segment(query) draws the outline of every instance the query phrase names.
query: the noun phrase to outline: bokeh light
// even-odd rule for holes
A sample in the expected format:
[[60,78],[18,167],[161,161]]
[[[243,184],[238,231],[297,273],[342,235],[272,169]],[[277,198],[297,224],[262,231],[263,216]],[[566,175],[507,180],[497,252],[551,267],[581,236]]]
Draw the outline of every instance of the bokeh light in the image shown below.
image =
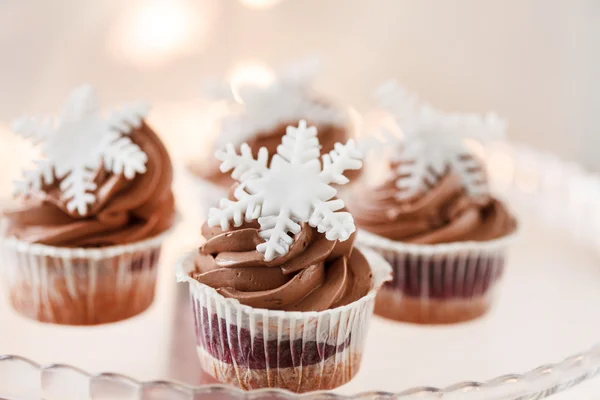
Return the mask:
[[13,133],[10,128],[4,125],[0,125],[0,142],[3,144],[0,147],[0,158],[3,162],[3,172],[0,176],[0,192],[5,195],[13,192],[13,181],[21,178],[23,170],[33,166],[31,161],[40,157],[40,153],[38,148],[31,145],[29,141]]
[[261,87],[266,87],[276,79],[276,75],[272,68],[260,61],[253,60],[251,61],[243,61],[234,66],[227,75],[227,80],[231,83],[232,92],[235,98],[239,103],[243,103],[239,90],[242,86],[251,85]]
[[516,168],[514,160],[508,152],[508,150],[502,146],[496,145],[488,152],[487,161],[487,171],[494,189],[497,191],[505,191],[511,188],[514,181]]
[[118,60],[143,68],[160,67],[178,58],[200,50],[206,41],[206,37],[215,17],[216,5],[214,0],[146,0],[131,3],[118,20],[109,39],[109,49]]
[[364,132],[364,126],[365,124],[364,119],[360,112],[355,108],[351,106],[347,107],[347,112],[349,119],[350,123],[350,127],[352,136],[357,137],[364,135],[367,132]]
[[283,0],[239,0],[240,3],[245,6],[249,8],[258,9],[266,9],[274,7],[276,5],[282,1]]
[[479,141],[474,139],[473,139],[468,138],[464,140],[467,147],[477,158],[481,160],[485,160],[486,158],[486,153],[484,145]]

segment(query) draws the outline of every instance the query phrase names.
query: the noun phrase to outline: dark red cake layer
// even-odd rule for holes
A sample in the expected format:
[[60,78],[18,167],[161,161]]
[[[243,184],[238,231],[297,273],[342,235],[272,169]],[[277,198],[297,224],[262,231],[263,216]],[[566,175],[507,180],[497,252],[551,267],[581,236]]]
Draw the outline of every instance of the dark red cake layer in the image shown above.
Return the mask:
[[336,346],[325,343],[318,343],[314,341],[305,341],[301,338],[293,341],[287,340],[269,340],[265,341],[260,337],[255,337],[253,341],[249,330],[244,328],[239,329],[236,325],[227,325],[225,319],[221,319],[215,314],[210,314],[210,320],[207,308],[202,308],[202,320],[199,322],[200,311],[196,302],[192,301],[195,317],[197,344],[202,347],[213,357],[225,363],[231,364],[235,361],[238,366],[252,369],[285,368],[312,365],[316,364],[346,349],[350,343],[350,336],[341,344]]
[[418,256],[394,256],[386,255],[386,259],[393,267],[394,277],[391,282],[386,283],[386,287],[399,289],[405,296],[418,297],[428,297],[434,299],[467,298],[480,296],[486,293],[501,276],[504,268],[504,257],[481,257],[475,256],[468,258],[466,262],[455,257],[447,257],[437,258]]

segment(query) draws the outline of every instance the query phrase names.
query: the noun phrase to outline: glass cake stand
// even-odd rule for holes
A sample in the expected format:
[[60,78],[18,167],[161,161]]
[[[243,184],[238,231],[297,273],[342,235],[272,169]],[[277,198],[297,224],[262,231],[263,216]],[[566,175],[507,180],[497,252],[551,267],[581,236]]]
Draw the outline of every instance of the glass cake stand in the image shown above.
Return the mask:
[[0,305],[0,354],[9,354],[0,358],[0,398],[13,399],[78,400],[95,399],[292,399],[296,398],[425,399],[537,399],[547,397],[587,399],[600,397],[600,384],[593,380],[600,368],[600,326],[598,307],[600,303],[600,201],[600,178],[587,173],[576,165],[564,163],[547,154],[517,146],[499,144],[482,150],[489,161],[491,175],[496,191],[507,198],[522,224],[522,238],[513,250],[495,308],[486,316],[473,322],[447,326],[421,326],[396,323],[375,317],[372,321],[361,371],[350,383],[330,393],[298,395],[275,390],[247,392],[215,384],[201,374],[195,351],[191,314],[188,305],[187,288],[174,282],[173,264],[177,257],[198,244],[201,219],[189,189],[189,183],[180,173],[177,183],[183,220],[169,239],[162,262],[155,304],[142,315],[123,322],[95,327],[67,327],[41,324],[16,316],[3,301]]

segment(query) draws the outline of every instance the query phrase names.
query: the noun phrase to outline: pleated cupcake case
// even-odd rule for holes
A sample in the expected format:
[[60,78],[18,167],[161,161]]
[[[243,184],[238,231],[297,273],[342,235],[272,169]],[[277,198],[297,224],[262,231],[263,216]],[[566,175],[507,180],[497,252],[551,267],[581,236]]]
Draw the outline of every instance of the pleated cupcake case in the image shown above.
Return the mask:
[[197,351],[204,371],[220,381],[246,389],[276,387],[298,392],[332,389],[350,380],[358,371],[369,321],[373,311],[375,295],[384,283],[392,278],[389,264],[381,256],[367,249],[360,249],[369,263],[373,276],[371,289],[366,296],[348,305],[320,312],[290,312],[275,310],[257,309],[240,304],[237,300],[223,297],[215,290],[189,277],[189,273],[194,269],[194,254],[187,255],[177,264],[177,277],[179,282],[188,282],[197,335]]
[[12,238],[0,238],[0,256],[3,261],[2,278],[6,294],[12,306],[19,314],[38,321],[72,325],[92,325],[119,321],[136,315],[147,309],[153,303],[161,246],[170,231],[152,238],[128,245],[92,249],[74,248],[64,248],[28,243]]
[[494,295],[503,273],[509,247],[518,235],[518,231],[501,238],[484,242],[460,242],[447,244],[425,245],[404,243],[390,240],[365,231],[359,231],[356,243],[371,248],[387,260],[392,267],[394,279],[383,287],[376,301],[376,314],[400,321],[422,323],[449,323],[470,320],[484,314],[491,306]]
[[[19,235],[3,228],[0,243],[3,264],[1,270],[9,299],[14,309],[24,316],[44,322],[75,325],[89,325],[118,321],[138,314],[150,306],[153,300],[160,249],[168,231],[151,238],[128,244],[94,248],[59,247],[18,240]],[[41,146],[42,157],[34,162],[32,169],[23,172],[21,179],[15,182],[15,194],[25,198],[37,197],[48,203],[48,188],[59,192],[55,200],[61,204],[57,207],[74,221],[84,221],[93,216],[92,209],[98,205],[97,193],[100,189],[96,180],[98,171],[131,180],[147,172],[149,157],[131,135],[134,130],[142,127],[150,106],[139,102],[128,104],[105,115],[101,112],[95,89],[89,85],[82,85],[71,91],[59,116],[23,117],[13,122],[13,132]]]

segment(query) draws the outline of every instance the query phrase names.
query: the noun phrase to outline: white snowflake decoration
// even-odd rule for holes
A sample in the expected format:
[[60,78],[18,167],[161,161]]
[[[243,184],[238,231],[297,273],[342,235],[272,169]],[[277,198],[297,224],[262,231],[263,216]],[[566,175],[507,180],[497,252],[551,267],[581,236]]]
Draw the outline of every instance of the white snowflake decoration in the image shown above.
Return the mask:
[[205,91],[211,98],[225,100],[231,103],[234,109],[232,114],[223,118],[221,130],[216,146],[221,148],[227,143],[242,143],[253,137],[258,133],[271,130],[283,123],[310,118],[310,122],[317,124],[327,124],[343,126],[347,118],[343,112],[327,104],[316,101],[310,86],[319,68],[319,61],[313,57],[303,61],[292,64],[280,72],[272,83],[265,86],[246,84],[233,88],[228,83],[211,81],[205,84]]
[[322,68],[322,62],[321,58],[315,55],[312,55],[295,61],[284,66],[278,73],[279,80],[289,85],[300,87],[310,88]]
[[473,196],[486,195],[489,191],[484,163],[469,148],[467,140],[476,140],[482,142],[503,138],[507,125],[494,114],[487,114],[484,118],[476,114],[466,114],[444,113],[424,103],[419,103],[418,98],[393,81],[380,86],[378,93],[380,104],[393,115],[403,134],[402,149],[396,160],[399,164],[396,173],[398,177],[396,184],[399,190],[396,196],[402,200],[409,199],[421,192],[426,191],[429,185],[435,184],[450,168],[459,175],[468,193]]
[[241,183],[234,192],[235,200],[222,199],[219,208],[210,209],[208,222],[210,226],[220,226],[224,230],[229,229],[231,220],[236,228],[246,222],[257,219],[260,226],[260,237],[266,241],[257,246],[257,250],[263,253],[266,261],[270,261],[279,256],[285,255],[293,241],[291,234],[297,234],[301,228],[300,223],[306,222],[320,232],[325,233],[328,240],[346,241],[355,230],[354,220],[350,213],[338,211],[344,207],[344,202],[339,199],[332,200],[337,191],[330,184],[345,184],[349,180],[342,174],[347,170],[356,170],[362,167],[362,153],[352,139],[344,145],[337,142],[333,151],[322,156],[322,165],[319,159],[320,155],[320,148],[316,127],[307,127],[306,122],[302,120],[297,127],[289,126],[268,167],[268,151],[261,147],[255,160],[248,144],[241,144],[240,154],[236,153],[233,144],[227,145],[225,150],[216,152],[217,158],[222,161],[221,171],[225,172],[232,171],[231,176]]
[[140,126],[150,107],[143,104],[133,104],[112,112],[105,119],[100,114],[94,89],[87,84],[72,91],[59,118],[43,117],[20,118],[13,123],[14,132],[25,138],[31,139],[35,145],[40,143],[45,159],[35,161],[36,169],[24,172],[24,180],[15,182],[15,195],[28,195],[42,190],[44,186],[53,184],[56,180],[60,181],[60,188],[63,197],[67,202],[67,208],[70,213],[78,213],[82,216],[86,216],[90,206],[96,202],[94,177],[97,171],[102,165],[106,171],[116,174],[122,174],[128,179],[133,179],[135,175],[145,173],[146,169],[147,155],[127,136],[132,129]]

